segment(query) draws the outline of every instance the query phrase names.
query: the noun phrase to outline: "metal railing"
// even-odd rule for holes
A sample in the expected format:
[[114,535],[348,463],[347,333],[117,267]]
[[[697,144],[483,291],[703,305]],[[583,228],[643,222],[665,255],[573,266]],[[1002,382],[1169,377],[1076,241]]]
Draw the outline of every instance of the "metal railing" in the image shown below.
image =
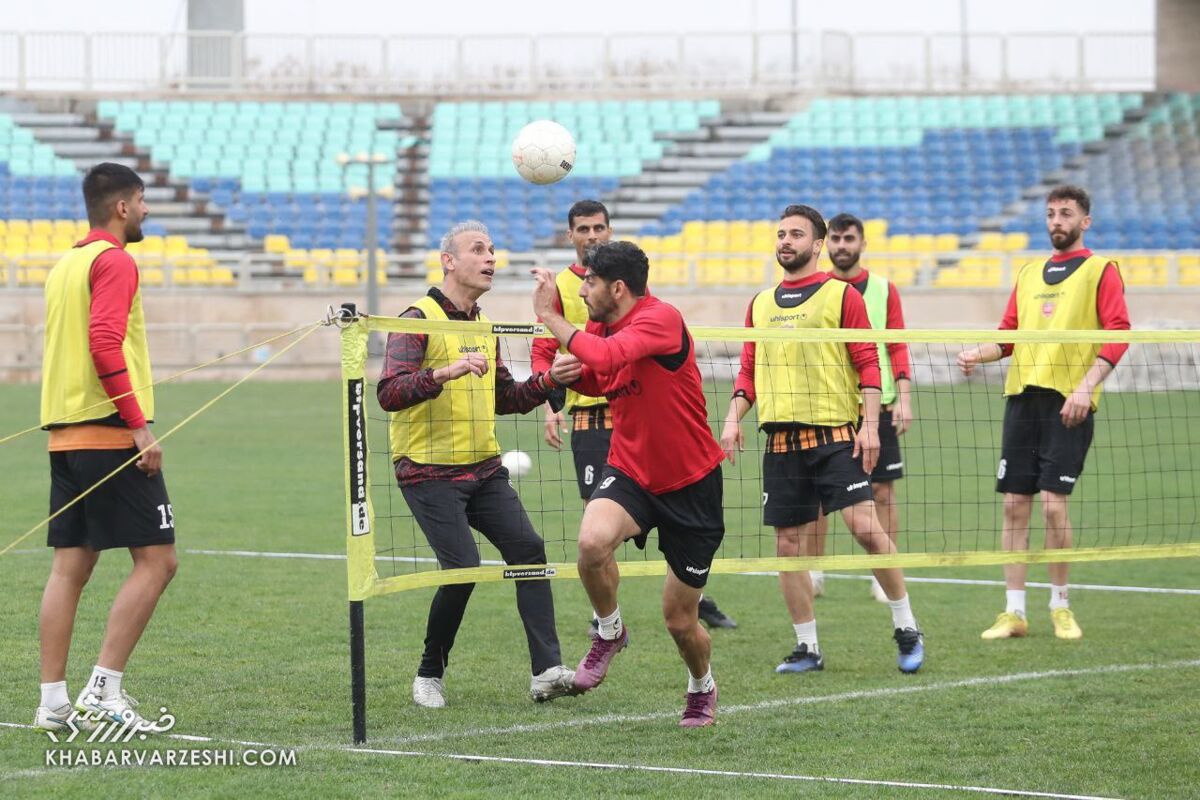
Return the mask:
[[343,36],[221,32],[0,32],[0,90],[93,92],[431,95],[510,94],[562,92],[603,93],[638,92],[681,94],[769,91],[881,92],[1151,90],[1155,79],[1155,33],[947,33],[729,32],[435,36]]

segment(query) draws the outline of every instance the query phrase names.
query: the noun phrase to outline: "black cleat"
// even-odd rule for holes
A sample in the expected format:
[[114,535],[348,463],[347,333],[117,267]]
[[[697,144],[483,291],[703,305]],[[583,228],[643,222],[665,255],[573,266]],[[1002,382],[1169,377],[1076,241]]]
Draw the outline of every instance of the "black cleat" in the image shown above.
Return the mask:
[[726,628],[733,629],[737,627],[737,623],[718,608],[717,604],[711,599],[705,596],[699,601],[699,618],[711,628]]
[[821,671],[824,667],[824,660],[819,651],[809,649],[807,644],[798,644],[794,649],[775,669],[775,673],[801,673],[811,671]]

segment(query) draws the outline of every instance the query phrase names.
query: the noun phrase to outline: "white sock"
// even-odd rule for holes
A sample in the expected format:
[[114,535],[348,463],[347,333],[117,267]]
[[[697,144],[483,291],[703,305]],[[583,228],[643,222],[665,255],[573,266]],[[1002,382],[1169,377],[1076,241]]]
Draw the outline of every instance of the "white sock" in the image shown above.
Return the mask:
[[102,700],[107,700],[120,696],[123,672],[107,669],[96,665],[86,687],[86,691],[94,694]]
[[40,683],[41,697],[40,705],[51,710],[56,710],[65,705],[70,705],[70,699],[68,695],[66,680],[62,681],[45,683]]
[[888,600],[888,604],[891,609],[893,621],[893,627],[901,629],[909,628],[913,629],[917,629],[917,624],[910,606],[909,597],[906,593],[903,597],[898,600]]
[[689,670],[688,683],[688,693],[706,693],[712,691],[715,684],[710,668],[703,677],[697,678],[693,677]]
[[1019,590],[1006,590],[1006,613],[1012,613],[1017,615],[1022,618],[1026,618],[1026,591],[1023,589]]
[[793,624],[797,640],[797,644],[807,644],[809,652],[814,652],[818,651],[818,643],[816,625],[815,619],[806,623]]
[[604,617],[597,616],[599,627],[599,633],[601,638],[607,640],[614,640],[619,638],[623,632],[623,627],[618,606],[611,615]]
[[1051,584],[1051,594],[1049,607],[1052,611],[1061,608],[1069,608],[1068,595],[1068,585],[1059,586]]

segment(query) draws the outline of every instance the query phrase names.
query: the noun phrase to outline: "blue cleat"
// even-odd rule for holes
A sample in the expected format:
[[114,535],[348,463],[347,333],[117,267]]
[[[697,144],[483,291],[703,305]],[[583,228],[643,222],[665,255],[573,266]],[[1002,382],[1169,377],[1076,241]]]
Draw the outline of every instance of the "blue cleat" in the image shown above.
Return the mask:
[[775,673],[799,673],[824,670],[824,657],[816,650],[809,650],[807,644],[798,644],[793,651],[775,669]]
[[917,672],[923,664],[924,658],[923,635],[920,631],[912,628],[896,628],[894,632],[894,638],[898,646],[897,662],[899,670],[903,673],[909,674]]

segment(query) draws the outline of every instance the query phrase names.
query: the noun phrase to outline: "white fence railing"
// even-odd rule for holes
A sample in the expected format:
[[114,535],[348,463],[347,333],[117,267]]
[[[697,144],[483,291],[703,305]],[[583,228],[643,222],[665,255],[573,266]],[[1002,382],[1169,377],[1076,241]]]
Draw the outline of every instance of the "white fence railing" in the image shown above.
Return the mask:
[[730,32],[436,36],[315,36],[227,32],[131,33],[0,32],[0,91],[147,92],[439,95],[571,92],[598,93],[624,92],[683,93],[754,91],[873,91],[877,92],[1151,90],[1155,79],[1155,34],[1151,32],[1113,33],[944,33]]

